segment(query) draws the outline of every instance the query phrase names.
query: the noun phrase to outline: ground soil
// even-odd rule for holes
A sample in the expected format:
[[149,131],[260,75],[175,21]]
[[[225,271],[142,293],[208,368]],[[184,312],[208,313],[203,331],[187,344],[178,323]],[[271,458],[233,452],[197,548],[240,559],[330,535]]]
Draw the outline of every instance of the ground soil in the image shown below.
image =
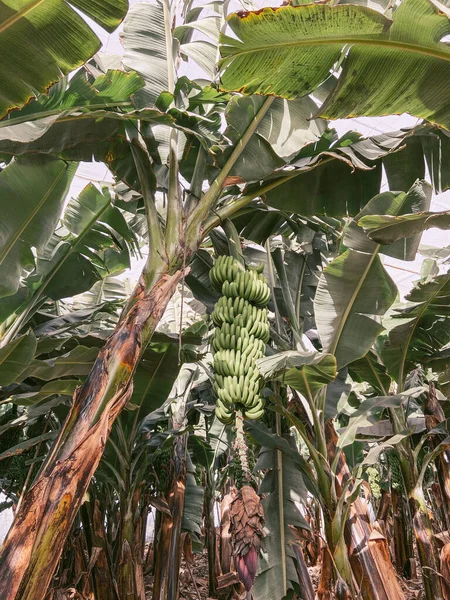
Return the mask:
[[[207,553],[194,556],[194,563],[189,567],[183,559],[180,574],[180,600],[209,600],[208,593],[208,570]],[[405,595],[405,600],[424,600],[422,581],[419,579],[412,580],[401,580],[401,584]],[[309,570],[314,589],[316,590],[320,579],[320,566],[310,567]],[[146,580],[146,588],[148,600],[152,598],[153,577],[147,575]],[[195,581],[194,585],[191,574],[191,572]]]
[[[180,600],[207,600],[208,596],[208,564],[207,554],[194,555],[194,562],[189,566],[183,558],[180,571]],[[149,575],[145,579],[147,598],[152,599],[153,577]]]

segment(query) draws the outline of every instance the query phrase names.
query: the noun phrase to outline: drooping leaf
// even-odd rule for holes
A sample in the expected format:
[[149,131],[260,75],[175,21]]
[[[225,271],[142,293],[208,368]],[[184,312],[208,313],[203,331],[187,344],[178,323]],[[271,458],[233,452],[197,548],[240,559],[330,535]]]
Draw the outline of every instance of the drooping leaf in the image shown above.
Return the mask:
[[349,249],[332,261],[324,270],[320,279],[314,303],[317,327],[325,351],[336,355],[338,369],[366,355],[378,335],[384,328],[381,322],[381,318],[395,300],[396,286],[384,268],[378,256],[379,252],[406,259],[414,259],[420,238],[411,239],[409,243],[400,241],[392,246],[383,247],[373,242],[357,224],[357,220],[374,211],[397,215],[416,207],[428,207],[431,199],[431,187],[425,182],[416,182],[406,194],[402,192],[388,192],[376,195],[346,228],[343,242]]
[[0,454],[0,461],[12,456],[15,456],[21,454],[27,450],[44,441],[53,440],[57,436],[58,432],[56,431],[51,431],[30,439],[28,439],[12,447]]
[[178,361],[178,347],[174,344],[151,344],[148,349],[144,358],[140,363],[134,377],[134,388],[132,397],[130,402],[139,407],[138,418],[140,422],[148,414],[163,404],[167,398],[178,375],[180,368]]
[[247,432],[255,441],[259,445],[267,449],[274,450],[279,450],[288,457],[291,462],[303,473],[302,494],[304,491],[304,485],[314,494],[316,489],[316,484],[312,477],[312,471],[304,458],[290,442],[286,438],[279,436],[268,428],[265,424],[260,421],[249,420],[245,422],[245,428]]
[[385,321],[385,325],[389,332],[389,338],[383,350],[382,355],[385,363],[399,384],[403,386],[409,368],[417,363],[421,364],[424,359],[430,359],[442,349],[450,340],[450,274],[442,274],[429,281],[419,281],[405,298],[407,304],[394,307],[391,313]]
[[325,392],[325,404],[324,415],[326,420],[335,418],[344,404],[348,401],[352,387],[348,380],[348,372],[346,368],[339,371],[335,380],[330,382],[327,386]]
[[376,355],[370,350],[365,356],[353,362],[349,366],[349,372],[353,380],[360,382],[367,382],[379,393],[377,394],[387,395],[389,391],[392,379],[387,372],[386,367],[380,363]]
[[200,249],[194,255],[190,263],[190,272],[186,278],[186,282],[195,298],[201,302],[212,312],[214,305],[217,301],[219,296],[212,286],[209,277],[210,270],[213,265],[213,261],[209,253],[205,249]]
[[22,269],[34,265],[34,258],[30,248],[34,247],[41,252],[53,232],[61,212],[67,191],[76,169],[76,164],[67,165],[64,161],[41,157],[31,159],[14,161],[0,173],[0,195],[2,199],[2,215],[0,229],[0,296],[12,295],[18,290]]
[[13,400],[15,404],[23,406],[35,406],[53,395],[71,397],[80,384],[80,380],[74,379],[62,379],[51,381],[43,385],[39,392],[32,392],[14,395]]
[[125,51],[123,61],[126,68],[137,72],[144,79],[145,85],[140,91],[136,93],[134,99],[135,105],[139,108],[154,106],[157,99],[161,93],[169,89],[168,80],[167,47],[166,43],[164,10],[162,3],[136,3],[131,6],[125,19],[122,40]]
[[374,415],[381,415],[384,409],[389,408],[398,408],[401,404],[409,399],[416,397],[423,393],[425,388],[421,387],[419,388],[414,388],[405,392],[392,396],[379,396],[365,399],[357,410],[352,414],[348,424],[340,433],[337,446],[339,448],[343,448],[354,442],[358,429],[365,426],[372,424]]
[[411,430],[406,430],[398,434],[394,435],[383,442],[378,442],[372,447],[370,449],[361,464],[364,465],[370,466],[378,463],[380,459],[380,455],[388,449],[392,448],[403,441],[414,432]]
[[386,192],[379,194],[370,200],[364,208],[347,227],[344,238],[344,245],[354,250],[365,252],[375,252],[379,243],[384,245],[378,248],[379,252],[402,260],[414,260],[420,243],[420,230],[411,233],[411,239],[399,239],[407,236],[400,236],[391,239],[387,235],[383,241],[379,239],[375,240],[370,236],[373,241],[369,240],[367,235],[360,229],[365,227],[363,223],[373,223],[377,218],[372,215],[388,215],[382,218],[391,219],[395,222],[402,222],[405,213],[427,210],[430,206],[432,191],[431,187],[426,181],[416,181],[407,193],[399,192]]
[[116,28],[125,15],[128,7],[128,0],[104,0],[100,2],[93,2],[89,0],[76,0],[66,1],[42,0],[37,3],[30,0],[24,0],[20,2],[2,1],[0,7],[0,76],[2,83],[2,96],[0,100],[0,117],[4,116],[10,109],[24,105],[37,92],[44,93],[50,85],[88,60],[100,47],[100,41],[90,27],[76,9],[110,32]]
[[446,131],[435,127],[426,135],[420,137],[428,170],[435,190],[438,195],[450,187],[450,168],[449,164],[450,148],[450,136]]
[[112,311],[112,307],[107,303],[103,303],[86,309],[74,310],[66,314],[54,317],[53,315],[46,315],[34,329],[35,337],[62,335],[87,323],[92,324],[93,319],[100,318],[105,315],[109,316]]
[[[66,132],[71,121],[78,120],[77,127],[85,130],[89,127],[94,130],[97,139],[101,139],[102,127],[95,121],[99,119],[99,112],[107,109],[124,110],[133,108],[130,96],[142,87],[143,81],[137,74],[114,70],[100,75],[93,80],[85,70],[80,70],[68,83],[66,89],[58,95],[40,96],[25,107],[8,118],[0,121],[0,153],[18,155],[28,151],[55,152],[74,145],[75,134],[70,141]],[[155,117],[164,115],[155,110]],[[108,119],[108,113],[104,112],[104,118]],[[57,122],[64,126],[55,127]],[[117,128],[117,123],[110,126]],[[115,117],[113,112],[110,117]]]
[[[378,163],[368,170],[354,169],[338,155],[333,159],[316,166],[316,162],[306,162],[305,167],[299,168],[296,177],[291,172],[280,178],[278,185],[264,194],[264,200],[269,205],[284,211],[296,213],[305,216],[324,215],[340,217],[350,215],[356,215],[368,201],[372,197],[379,192],[381,181],[381,164]],[[335,185],[336,180],[340,182],[339,186]]]
[[424,151],[422,143],[422,137],[418,135],[412,135],[409,137],[405,138],[403,147],[401,151],[388,154],[383,159],[383,164],[389,184],[389,189],[393,191],[406,191],[414,184],[417,179],[421,180],[425,178],[425,162]]
[[46,381],[74,375],[89,375],[94,361],[98,353],[98,348],[89,348],[81,346],[77,346],[72,351],[58,357],[44,360],[33,360],[29,366],[25,369],[20,376],[22,380],[28,377],[32,377]]
[[372,255],[349,249],[332,261],[324,270],[319,282],[314,304],[317,325],[324,352],[335,354],[338,369],[363,356],[367,353],[378,335],[384,328],[379,320],[394,301],[396,296],[396,286],[382,265],[376,250]]
[[5,387],[13,383],[28,366],[33,358],[36,348],[36,339],[33,333],[29,332],[28,334],[16,338],[0,349],[0,386]]
[[[275,99],[263,117],[255,132],[243,150],[231,171],[232,175],[239,177],[248,182],[261,179],[271,174],[276,168],[281,166],[307,144],[317,141],[324,130],[326,125],[324,121],[318,120],[311,120],[316,108],[315,103],[307,97],[291,102],[281,99]],[[238,143],[252,121],[256,118],[264,103],[264,98],[257,96],[248,97],[234,96],[227,107],[226,118],[228,126],[225,134],[234,144]],[[231,146],[224,156],[223,161],[232,150]]]
[[[304,501],[307,496],[307,492],[299,469],[288,455],[268,447],[263,447],[254,470],[268,470],[261,484],[260,493],[266,494],[263,503],[265,519],[265,536],[262,543],[262,552],[259,558],[257,575],[254,585],[254,594],[256,598],[264,600],[284,597],[283,580],[286,580],[286,590],[292,589],[294,584],[298,582],[298,577],[295,567],[295,555],[292,546],[295,536],[291,527],[310,528],[299,510],[298,503]],[[296,451],[293,436],[281,438],[294,453]],[[282,489],[280,489],[277,469],[281,469]],[[285,562],[283,563],[283,555],[281,549],[283,538]],[[280,514],[284,516],[284,523],[281,523]],[[282,513],[280,509],[280,501],[282,505]]]
[[295,351],[287,351],[272,355],[258,360],[258,366],[263,376],[267,380],[278,380],[301,392],[308,397],[313,396],[320,389],[324,386],[333,381],[336,375],[336,358],[330,354],[310,353]]
[[185,496],[182,520],[182,530],[190,532],[194,539],[200,540],[202,535],[203,515],[203,508],[204,490],[202,486],[197,484],[195,477],[195,466],[189,458],[187,470]]
[[288,5],[275,9],[267,8],[259,11],[233,14],[228,21],[235,37],[222,36],[221,82],[224,89],[241,91],[247,94],[273,94],[292,99],[312,92],[329,76],[329,72],[340,58],[344,58],[337,86],[333,88],[321,109],[321,116],[329,118],[342,118],[361,115],[374,116],[407,112],[450,129],[450,114],[442,82],[449,81],[450,65],[450,49],[440,40],[450,33],[450,26],[446,9],[440,10],[431,0],[404,0],[395,12],[392,21],[379,12],[362,6],[318,4]]
[[380,244],[391,244],[399,240],[419,235],[424,231],[431,228],[436,228],[444,230],[450,230],[450,212],[447,211],[443,212],[421,212],[414,214],[408,214],[397,217],[386,215],[382,215],[364,216],[359,222],[360,226],[366,231],[371,239]]

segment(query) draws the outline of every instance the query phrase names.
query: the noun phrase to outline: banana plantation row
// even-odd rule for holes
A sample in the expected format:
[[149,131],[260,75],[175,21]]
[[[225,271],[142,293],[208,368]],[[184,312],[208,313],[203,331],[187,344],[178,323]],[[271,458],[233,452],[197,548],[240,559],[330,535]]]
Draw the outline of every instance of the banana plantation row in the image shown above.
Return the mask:
[[[450,273],[450,247],[421,246],[421,233],[430,228],[449,230],[449,212],[430,212],[431,197],[450,188],[450,49],[443,39],[450,34],[449,9],[430,0],[344,4],[291,2],[280,7],[227,14],[228,2],[156,2],[127,4],[127,0],[12,2],[0,14],[0,203],[0,488],[3,509],[13,508],[14,521],[0,550],[1,600],[176,600],[180,595],[180,570],[183,559],[200,599],[192,569],[196,554],[208,556],[208,598],[269,600],[406,599],[411,579],[427,600],[450,599]],[[417,126],[368,138],[354,131],[338,136],[331,119],[407,113],[417,117]],[[103,162],[113,175],[114,184],[89,183],[76,198],[68,194],[80,162]],[[405,268],[420,255],[423,268],[404,299],[384,265],[392,257]],[[123,57],[102,53],[94,28],[113,32],[122,23]],[[131,293],[124,276],[140,261],[144,267]],[[313,587],[310,571],[320,565],[320,580]],[[146,531],[152,521],[154,540],[148,547]]]

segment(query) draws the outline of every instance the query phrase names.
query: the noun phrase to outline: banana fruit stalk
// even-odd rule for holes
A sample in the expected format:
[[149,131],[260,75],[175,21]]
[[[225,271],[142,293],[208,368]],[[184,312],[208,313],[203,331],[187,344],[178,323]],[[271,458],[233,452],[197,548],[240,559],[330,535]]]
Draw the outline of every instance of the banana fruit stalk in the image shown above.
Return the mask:
[[264,355],[266,344],[270,336],[267,307],[270,297],[270,289],[262,272],[262,266],[257,269],[244,271],[232,256],[219,256],[210,272],[211,284],[222,294],[215,306],[212,315],[215,331],[212,344],[214,352],[214,389],[216,396],[216,415],[223,424],[233,424],[235,410],[242,410],[247,419],[260,419],[264,413],[264,401],[260,394],[263,379],[255,362]]

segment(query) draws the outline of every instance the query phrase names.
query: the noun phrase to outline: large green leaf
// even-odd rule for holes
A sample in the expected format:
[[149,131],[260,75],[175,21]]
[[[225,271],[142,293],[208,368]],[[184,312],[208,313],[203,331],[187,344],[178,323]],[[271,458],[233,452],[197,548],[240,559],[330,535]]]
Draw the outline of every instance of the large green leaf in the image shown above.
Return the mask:
[[133,380],[133,394],[130,402],[138,407],[138,417],[139,421],[145,418],[149,413],[158,408],[164,403],[167,398],[178,375],[181,366],[178,362],[178,347],[174,344],[151,344],[147,350],[145,357],[140,363]]
[[314,396],[317,391],[335,379],[336,375],[336,358],[330,354],[323,354],[313,352],[309,353],[297,351],[286,351],[269,356],[258,360],[258,366],[263,376],[267,380],[279,380],[295,389],[300,391],[308,397]]
[[0,349],[0,386],[5,387],[14,382],[28,366],[34,355],[36,348],[36,339],[33,333],[32,332],[19,337]]
[[[307,492],[300,470],[290,456],[271,447],[263,447],[254,470],[263,470],[266,474],[261,484],[260,493],[265,494],[263,505],[265,517],[265,531],[266,535],[263,540],[262,552],[258,562],[258,570],[253,590],[254,596],[259,600],[270,600],[284,597],[283,581],[286,580],[286,591],[293,588],[293,584],[298,583],[298,577],[295,566],[295,554],[291,544],[296,539],[291,527],[310,528],[299,510],[298,503],[306,500]],[[296,451],[295,442],[292,436],[281,438],[272,434],[279,442],[285,442],[290,449]],[[284,537],[284,555],[281,547]],[[283,523],[279,515],[283,515]],[[280,478],[282,485],[280,489]]]
[[379,320],[394,301],[397,293],[396,286],[382,265],[377,250],[373,254],[364,253],[349,249],[331,262],[324,270],[319,282],[314,304],[316,321],[324,352],[334,354],[339,369],[365,355],[369,350],[376,338],[385,329]]
[[381,244],[392,244],[398,240],[402,240],[416,236],[420,235],[423,231],[432,228],[438,228],[444,230],[450,229],[450,212],[446,211],[444,212],[423,212],[399,216],[381,215],[365,216],[358,222],[375,242]]
[[450,48],[440,40],[450,33],[447,9],[428,0],[403,0],[391,21],[381,13],[363,6],[318,4],[287,5],[276,9],[267,8],[259,11],[236,13],[227,20],[235,36],[222,36],[221,82],[224,89],[241,91],[247,94],[273,94],[292,99],[310,93],[329,77],[330,70],[340,58],[344,58],[338,82],[322,106],[320,114],[328,118],[341,118],[360,115],[375,116],[407,112],[450,128],[450,107],[447,101],[450,77]]
[[[60,151],[66,147],[74,147],[74,140],[70,141],[65,130],[71,130],[70,124],[76,119],[78,128],[85,130],[92,128],[97,138],[102,140],[107,129],[118,128],[118,123],[101,123],[101,117],[118,120],[117,111],[129,110],[133,108],[130,96],[142,87],[143,81],[137,74],[111,70],[93,79],[85,70],[80,70],[64,87],[62,82],[50,90],[49,96],[41,95],[19,111],[0,121],[0,153],[11,154],[20,154],[31,151],[50,152]],[[161,112],[153,110],[156,119],[164,117]],[[64,138],[58,141],[57,136]],[[114,112],[107,112],[112,108]]]
[[384,268],[378,255],[381,252],[397,257],[410,260],[414,258],[420,240],[420,236],[405,242],[401,241],[391,246],[384,247],[373,242],[357,224],[358,219],[365,215],[382,212],[395,216],[417,207],[428,208],[431,197],[431,187],[425,182],[416,182],[406,195],[404,192],[387,192],[375,196],[347,227],[343,241],[348,250],[332,261],[324,270],[319,282],[314,304],[315,308],[316,321],[324,352],[335,354],[337,362],[338,369],[366,355],[376,338],[384,328],[381,322],[381,318],[395,300],[396,286]]
[[[308,97],[293,101],[288,101],[277,98],[272,103],[262,119],[255,132],[241,153],[230,174],[240,177],[246,182],[259,180],[267,176],[299,152],[301,148],[307,144],[317,141],[326,127],[325,121],[311,119],[318,106]],[[257,96],[248,97],[234,96],[227,107],[226,118],[228,126],[225,135],[235,144],[239,142],[246,130],[257,115],[264,103],[264,98]],[[225,154],[224,160],[232,150],[231,146]]]
[[135,95],[134,100],[137,107],[150,107],[154,105],[161,92],[168,90],[168,77],[167,50],[165,30],[165,20],[163,4],[156,3],[136,3],[131,6],[124,23],[124,29],[122,35],[122,41],[125,51],[123,62],[126,67],[139,73],[144,80],[145,86]]
[[75,8],[110,32],[116,28],[125,15],[128,7],[128,0],[104,0],[102,2],[87,0],[44,0],[1,0],[0,5],[0,78],[2,82],[2,94],[0,100],[0,117],[4,116],[10,109],[24,105],[37,92],[45,92],[50,85],[85,62],[99,50],[101,44],[99,39]]
[[394,306],[389,317],[384,323],[389,332],[389,339],[383,350],[383,358],[391,373],[396,378],[402,390],[408,370],[418,363],[422,365],[424,360],[433,358],[450,340],[450,273],[438,276],[430,281],[420,281],[404,299],[408,302],[404,305]]
[[[366,227],[363,223],[372,223],[380,218],[384,218],[397,222],[403,222],[403,215],[412,211],[418,211],[427,210],[430,206],[432,191],[431,186],[424,181],[416,181],[408,192],[384,192],[372,198],[364,208],[347,227],[344,238],[344,245],[355,250],[366,252],[373,252],[378,249],[380,253],[403,260],[414,260],[420,243],[421,231],[418,227],[410,236],[400,236],[391,238],[387,236],[383,239],[374,239],[372,235],[370,236],[374,241],[369,240],[367,235],[361,229]],[[386,215],[386,217],[375,217],[372,215]],[[380,248],[379,244],[384,244]],[[402,239],[407,237],[411,239]]]
[[34,264],[34,260],[31,248],[35,247],[38,251],[42,251],[53,232],[61,212],[67,191],[76,169],[76,164],[68,165],[65,161],[40,157],[31,159],[14,161],[0,173],[0,196],[2,200],[2,212],[0,230],[0,296],[13,295],[18,289],[22,270]]
[[89,348],[78,345],[75,349],[61,356],[44,360],[33,360],[29,366],[25,369],[20,376],[22,380],[28,377],[32,377],[46,381],[74,375],[82,376],[90,373],[93,363],[98,353],[98,348]]
[[351,444],[355,441],[355,437],[359,429],[372,424],[374,420],[378,419],[386,408],[398,408],[406,401],[418,396],[424,392],[425,388],[415,388],[399,394],[391,396],[378,396],[366,399],[362,402],[359,408],[352,414],[348,424],[340,433],[337,445],[338,448],[343,448]]
[[[62,222],[64,227],[60,232],[54,234],[43,251],[38,253],[35,268],[23,281],[16,294],[0,300],[0,323],[13,313],[20,314],[19,320],[21,329],[40,306],[45,297],[57,300],[77,295],[89,290],[101,279],[102,287],[96,290],[95,300],[91,299],[90,305],[99,304],[105,299],[113,301],[123,298],[123,294],[115,297],[112,292],[120,289],[113,281],[104,281],[108,275],[123,270],[130,265],[130,251],[136,244],[133,233],[118,208],[111,205],[111,199],[107,189],[99,190],[90,183],[77,198],[71,199],[66,208]],[[14,327],[20,327],[17,322]]]

